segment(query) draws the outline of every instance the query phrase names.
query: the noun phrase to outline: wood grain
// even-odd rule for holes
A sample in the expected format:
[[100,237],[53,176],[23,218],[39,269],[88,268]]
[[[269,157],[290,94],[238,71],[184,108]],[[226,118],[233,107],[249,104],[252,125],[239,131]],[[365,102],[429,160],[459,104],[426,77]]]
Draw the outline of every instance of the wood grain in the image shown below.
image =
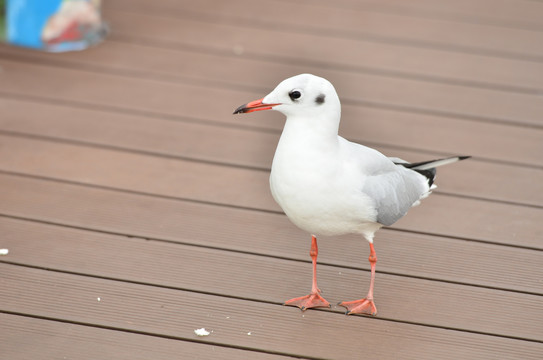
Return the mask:
[[[299,309],[254,302],[249,306],[240,299],[222,298],[218,302],[215,296],[190,292],[139,285],[17,267],[1,264],[4,290],[0,295],[2,306],[5,311],[27,312],[36,316],[53,317],[69,321],[79,321],[97,325],[186,339],[194,337],[193,329],[203,327],[213,329],[213,336],[197,340],[201,342],[212,342],[220,344],[230,344],[249,349],[275,350],[280,348],[282,352],[303,356],[345,359],[352,358],[353,354],[372,354],[379,357],[393,357],[400,353],[406,358],[431,359],[455,355],[460,357],[487,358],[495,357],[537,359],[542,349],[542,344],[476,334],[472,334],[405,324],[392,323],[358,316],[349,317],[328,311],[312,311],[301,315]],[[359,331],[364,328],[367,342],[350,342],[348,334]],[[307,334],[312,329],[312,341],[327,345],[321,349],[309,345]],[[344,319],[341,323],[334,321],[338,316]],[[372,341],[378,337],[385,340]],[[424,353],[419,352],[421,347],[425,349]],[[395,346],[390,346],[392,339]]]
[[[342,7],[340,2],[331,5],[321,1],[298,1],[292,2],[274,1],[272,6],[267,6],[264,14],[258,16],[258,10],[262,5],[255,1],[239,0],[217,5],[213,0],[181,3],[173,0],[162,0],[152,6],[146,1],[118,0],[105,5],[107,10],[112,9],[146,13],[153,11],[164,14],[173,14],[179,18],[195,18],[204,21],[215,21],[239,23],[245,26],[304,33],[330,37],[342,37],[386,43],[408,45],[413,47],[447,49],[448,51],[486,53],[497,57],[501,55],[512,57],[532,56],[539,59],[543,58],[543,44],[538,32],[510,27],[463,22],[411,16],[408,12],[394,14],[376,9],[379,5],[383,6],[385,2],[367,4],[363,2],[353,2],[350,7]],[[408,4],[397,2],[399,6],[415,6],[412,2]],[[521,5],[515,6],[521,8],[526,6],[526,1]],[[489,6],[497,7],[496,1]],[[524,14],[524,21],[530,14]],[[432,6],[426,4],[426,10]],[[539,6],[540,12],[543,7]]]
[[[69,181],[162,196],[221,204],[277,212],[281,211],[268,190],[268,176],[266,172],[197,163],[173,159],[161,159],[137,154],[117,153],[109,150],[91,149],[71,145],[46,143],[6,137],[2,139],[3,149],[17,149],[17,151],[8,151],[0,159],[0,169],[5,171]],[[439,234],[455,234],[462,237],[509,243],[516,242],[512,237],[519,238],[533,236],[535,230],[535,244],[541,238],[540,209],[516,205],[489,202],[475,199],[459,198],[435,194],[426,200],[424,206],[413,208],[409,216],[402,219],[394,226],[398,228],[433,233],[438,229]],[[464,224],[464,229],[457,229],[457,222]],[[531,243],[530,240],[519,240],[520,243]],[[447,213],[449,217],[443,218],[442,213]],[[511,214],[515,214],[512,222]]]
[[[284,215],[272,214],[157,198],[64,184],[59,184],[4,175],[0,175],[2,187],[13,191],[4,193],[0,209],[2,214],[79,228],[85,228],[133,237],[148,238],[290,259],[308,262],[309,236],[292,225]],[[541,271],[538,266],[543,255],[538,251],[500,246],[382,229],[377,236],[376,245],[380,257],[379,270],[383,272],[507,289],[536,293],[541,293],[538,275]],[[367,253],[367,244],[357,236],[326,238],[320,242],[320,263],[368,270]],[[537,246],[533,238],[523,238],[524,243],[530,241]]]
[[37,352],[50,358],[67,359],[73,358],[82,359],[122,359],[145,360],[151,359],[164,360],[181,357],[189,359],[210,358],[223,360],[247,357],[254,359],[272,360],[277,359],[290,359],[290,356],[283,356],[243,350],[176,339],[166,338],[110,329],[75,324],[0,313],[0,338],[3,356],[11,360],[22,360],[35,359]]
[[[136,86],[133,79],[121,79],[115,76],[88,74],[66,69],[50,69],[45,72],[39,71],[36,65],[25,65],[3,61],[4,71],[0,76],[3,88],[15,93],[22,93],[21,86],[25,85],[23,78],[36,79],[41,84],[56,83],[55,92],[59,97],[92,103],[152,111],[180,114],[190,117],[210,117],[210,111],[224,109],[217,117],[221,114],[231,114],[233,105],[250,99],[256,95],[245,91],[245,100],[241,97],[232,97],[235,93],[222,91],[215,88],[205,89],[160,81],[147,81],[145,86]],[[339,94],[349,94],[343,99],[361,99],[366,102],[380,104],[387,103],[387,106],[399,110],[453,117],[465,117],[477,120],[541,127],[542,123],[537,114],[542,112],[543,107],[538,94],[516,93],[490,89],[426,82],[423,89],[420,81],[387,77],[378,77],[378,82],[365,81],[361,78],[355,82],[347,82],[342,86],[334,77],[330,79],[338,85]],[[26,95],[52,96],[47,86],[38,86],[27,90]],[[92,92],[93,87],[88,85],[96,82],[101,78],[110,84],[99,93]],[[274,80],[263,82],[269,84],[270,91],[285,75],[274,73]],[[214,106],[209,108],[208,99],[214,99]],[[160,24],[175,21],[167,18]],[[115,98],[116,102],[112,102],[114,92],[118,94]],[[322,58],[323,54],[314,54],[318,58]],[[186,99],[191,99],[192,103],[187,103]],[[289,75],[297,74],[289,71]]]
[[[93,233],[44,225],[33,225],[19,221],[0,219],[0,226],[5,230],[6,244],[11,250],[10,262],[73,273],[83,273],[89,275],[179,289],[194,292],[202,292],[248,300],[279,304],[288,298],[308,290],[310,275],[310,264],[293,261],[205,248]],[[376,296],[381,318],[444,328],[452,328],[511,337],[543,341],[543,332],[538,321],[543,315],[543,307],[538,296],[390,275],[380,273],[377,280]],[[319,285],[330,302],[335,304],[342,300],[360,298],[368,285],[369,274],[365,271],[320,264],[319,269]],[[446,301],[434,302],[432,294],[440,294]],[[343,313],[343,308],[333,306],[332,311]],[[459,312],[458,305],[464,302],[468,305]],[[517,311],[508,311],[511,307]]]

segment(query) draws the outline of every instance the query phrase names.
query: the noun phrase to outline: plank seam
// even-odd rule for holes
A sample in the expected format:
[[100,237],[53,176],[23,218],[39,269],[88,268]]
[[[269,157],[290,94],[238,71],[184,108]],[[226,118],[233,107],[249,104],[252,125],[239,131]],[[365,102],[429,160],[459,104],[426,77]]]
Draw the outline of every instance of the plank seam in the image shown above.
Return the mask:
[[[153,198],[193,203],[235,209],[244,210],[277,215],[284,215],[283,211],[278,211],[252,207],[239,205],[214,202],[206,200],[193,199],[166,195],[149,193],[140,191],[87,183],[77,181],[55,178],[39,175],[29,174],[0,169],[0,174],[8,175],[52,182],[61,183],[109,191],[148,197]],[[400,231],[404,231],[434,236],[471,241],[489,244],[506,246],[534,250],[539,250],[538,248],[521,245],[503,244],[486,240],[460,237],[450,235],[428,232],[419,232],[412,230],[408,230],[396,227],[392,228],[386,228]],[[437,192],[433,196],[448,196]],[[491,203],[494,201],[488,200],[484,200]]]
[[267,354],[274,355],[278,355],[296,359],[327,360],[326,358],[311,357],[300,355],[286,353],[278,351],[267,350],[229,344],[220,343],[207,340],[203,341],[186,337],[163,334],[118,327],[85,322],[51,317],[40,315],[23,313],[14,311],[0,310],[0,313],[36,319],[83,326],[100,329],[116,331],[153,337],[172,340],[183,341],[214,346],[234,349]]
[[[89,110],[96,112],[109,112],[119,114],[136,116],[144,118],[148,117],[168,121],[207,126],[212,126],[279,135],[281,130],[258,126],[246,125],[235,123],[227,123],[204,119],[200,119],[182,116],[170,115],[138,110],[128,109],[74,101],[66,101],[14,93],[8,93],[0,90],[0,97],[20,101],[51,105],[61,106],[71,108]],[[424,154],[444,156],[449,156],[454,155],[449,153],[391,144],[362,140],[354,138],[348,138],[348,140],[366,145],[372,147],[381,147],[389,149],[393,149],[417,152]],[[69,140],[58,137],[46,136],[6,130],[0,130],[0,132],[15,136],[61,141],[68,143],[79,144],[85,144],[93,147],[96,143],[81,141],[83,140]],[[477,156],[477,160],[496,164],[522,167],[536,169],[543,169],[541,165],[496,159],[481,156]],[[166,157],[172,158],[176,157],[189,160],[191,158],[149,151],[137,150],[127,150],[153,155],[162,154]],[[129,149],[122,147],[115,147],[111,145],[104,145],[100,144],[100,146],[109,146],[113,149]],[[260,170],[264,168],[247,166],[250,169]],[[232,164],[232,166],[240,166],[238,165]]]
[[[142,239],[147,241],[200,248],[253,256],[310,264],[311,261],[292,257],[275,255],[243,250],[226,248],[217,246],[198,244],[182,241],[136,235],[92,228],[88,227],[76,226],[69,224],[38,219],[18,216],[0,213],[0,217],[7,218],[53,226],[62,227],[79,230],[87,232],[104,234],[108,235],[119,236],[129,241],[133,238]],[[393,276],[417,279],[435,282],[439,282],[457,285],[523,294],[538,296],[543,296],[543,293],[521,290],[510,289],[496,286],[492,286],[430,277],[426,276],[412,275],[396,272],[383,270],[379,270],[379,273]],[[340,270],[345,269],[369,272],[368,268],[361,266],[351,266],[343,264],[341,265],[330,262],[320,261],[319,264],[335,268]],[[8,263],[16,265],[47,270],[51,270],[51,268],[19,263],[1,259],[0,263]],[[55,270],[60,272],[73,273],[69,271]],[[218,294],[218,295],[236,298],[236,297]],[[72,272],[76,275],[81,273]],[[260,300],[251,300],[255,302]]]
[[[278,33],[282,33],[286,32],[307,35],[314,35],[334,39],[346,39],[358,42],[362,41],[399,46],[408,46],[414,48],[436,50],[445,52],[501,58],[539,63],[543,62],[543,57],[539,56],[507,51],[503,51],[477,48],[475,47],[441,43],[433,41],[428,41],[412,39],[402,39],[389,36],[383,36],[361,32],[359,33],[353,31],[336,29],[325,29],[303,25],[281,22],[279,28],[277,22],[267,22],[261,19],[256,21],[251,19],[222,14],[220,17],[199,11],[194,11],[186,9],[180,10],[172,8],[158,7],[153,6],[152,13],[139,11],[132,8],[123,8],[122,12],[149,16],[179,19],[187,19],[206,24],[216,24],[220,19],[221,25],[234,26],[249,29],[262,29]],[[112,10],[116,12],[121,12],[118,10]]]
[[[206,295],[260,303],[276,306],[284,306],[283,304],[270,301],[258,300],[247,298],[202,291],[180,288],[149,283],[126,280],[116,278],[101,276],[97,276],[75,272],[61,271],[55,269],[21,265],[14,263],[8,263],[9,265],[35,269],[39,270],[84,277],[131,284],[178,291],[191,292]],[[412,321],[400,320],[384,317],[374,317],[363,315],[359,315],[355,314],[354,316],[363,316],[374,321],[381,321],[411,325],[466,333],[489,336],[536,343],[543,343],[543,340],[499,334],[482,331],[472,330],[446,326],[430,324]],[[339,315],[346,316],[344,312],[327,309],[321,309],[317,308],[310,310],[327,312]],[[14,314],[10,311],[0,310],[0,312]],[[181,341],[189,338],[178,337]],[[256,349],[246,348],[248,350],[259,351]],[[278,352],[279,355],[290,355]],[[5,261],[0,261],[1,264]]]
[[[284,215],[283,211],[277,211],[258,208],[248,207],[238,205],[218,203],[209,201],[185,198],[143,192],[100,185],[84,183],[70,180],[53,178],[37,175],[27,174],[3,170],[0,169],[0,174],[33,179],[50,182],[60,183],[96,189],[105,191],[116,192],[140,196],[154,198],[177,201],[193,203],[212,206],[242,210],[253,211],[267,214],[280,215]],[[534,247],[520,245],[506,244],[479,239],[475,239],[443,234],[427,232],[422,232],[398,228],[385,227],[389,229],[397,231],[402,231],[420,234],[468,241],[472,241],[489,244],[540,251],[541,249]],[[435,195],[441,195],[439,193]]]
[[[268,167],[261,167],[228,162],[224,161],[215,161],[202,158],[192,157],[137,149],[80,140],[75,140],[56,137],[24,133],[20,132],[3,130],[0,129],[0,135],[4,135],[19,138],[29,139],[51,143],[59,143],[91,148],[108,150],[118,152],[175,160],[224,167],[269,173],[272,170]],[[496,199],[479,196],[462,194],[438,190],[432,193],[451,197],[455,197],[488,202],[539,209],[543,209],[543,205],[534,204],[505,200]],[[440,154],[443,156],[449,156],[452,154]],[[534,167],[532,168],[541,169],[542,167]],[[0,170],[1,172],[6,170]]]
[[[543,125],[519,121],[515,121],[505,118],[496,118],[470,114],[457,113],[444,110],[428,109],[410,106],[351,99],[346,98],[341,101],[345,104],[370,107],[418,114],[439,116],[451,119],[461,119],[478,122],[491,123],[520,127],[543,129]],[[0,56],[42,66],[61,67],[68,67],[66,63],[57,64],[57,62],[41,59],[31,59],[24,56],[19,56],[0,52]],[[171,81],[181,76],[173,75],[166,77],[154,77],[142,71],[131,70],[127,73],[139,73],[139,78],[172,84],[179,84],[184,81]],[[69,64],[69,67],[74,70],[91,73],[98,73],[92,66],[77,64]],[[290,64],[294,61],[299,62],[300,59],[281,56],[275,56],[267,55],[272,61]],[[100,73],[105,73],[111,76],[133,79],[131,75],[124,74],[122,69],[100,71]],[[302,60],[311,66],[326,68],[331,68],[328,64],[318,61],[314,61]],[[198,84],[205,87],[210,81],[198,79],[191,79],[192,85]],[[229,90],[232,90],[232,85],[228,83],[216,82],[212,82],[214,86],[225,87]],[[259,60],[267,59],[261,55],[247,53],[245,56]],[[341,65],[347,71],[356,71],[356,66]],[[538,89],[537,94],[542,93]]]
[[[470,16],[463,14],[450,13],[446,14],[442,12],[432,11],[433,10],[425,11],[420,9],[409,9],[407,12],[405,8],[398,8],[393,5],[392,6],[382,5],[376,2],[364,3],[363,6],[371,12],[398,15],[427,20],[437,20],[466,24],[491,26],[517,30],[525,30],[543,32],[543,25],[520,23],[516,21],[509,21],[499,20],[487,17],[474,16]],[[361,9],[342,2],[335,1],[332,6],[339,7],[350,10],[359,10]],[[330,7],[328,2],[321,3],[318,5]],[[273,1],[287,2],[291,0],[274,0]],[[529,0],[532,1],[541,1],[539,0]]]

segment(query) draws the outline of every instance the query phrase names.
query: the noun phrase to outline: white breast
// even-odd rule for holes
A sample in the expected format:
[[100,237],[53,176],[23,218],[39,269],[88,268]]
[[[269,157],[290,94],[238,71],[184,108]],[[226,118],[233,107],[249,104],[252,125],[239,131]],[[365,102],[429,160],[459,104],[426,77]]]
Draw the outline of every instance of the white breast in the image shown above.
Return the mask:
[[360,180],[360,176],[352,173],[361,171],[341,161],[341,149],[338,141],[329,141],[317,143],[313,141],[304,141],[304,138],[297,137],[296,142],[291,142],[288,134],[283,133],[274,157],[270,179],[270,186],[273,197],[294,224],[313,235],[337,235],[351,233],[366,233],[365,229],[369,223],[375,223],[376,215],[372,200],[361,191],[363,184],[352,182]]

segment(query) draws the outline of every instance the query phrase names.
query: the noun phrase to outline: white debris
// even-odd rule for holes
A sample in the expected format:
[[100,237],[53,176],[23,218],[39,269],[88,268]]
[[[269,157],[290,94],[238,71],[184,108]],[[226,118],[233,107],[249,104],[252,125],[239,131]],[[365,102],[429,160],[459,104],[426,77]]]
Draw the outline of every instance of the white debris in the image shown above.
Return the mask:
[[248,332],[247,335],[250,336],[252,335],[252,332]]
[[97,297],[97,301],[100,302],[101,300],[101,298],[99,297]]
[[10,250],[3,248],[5,249],[0,249],[0,254],[1,256],[8,255],[9,251]]
[[204,328],[202,328],[194,330],[194,333],[198,336],[207,336],[211,333]]

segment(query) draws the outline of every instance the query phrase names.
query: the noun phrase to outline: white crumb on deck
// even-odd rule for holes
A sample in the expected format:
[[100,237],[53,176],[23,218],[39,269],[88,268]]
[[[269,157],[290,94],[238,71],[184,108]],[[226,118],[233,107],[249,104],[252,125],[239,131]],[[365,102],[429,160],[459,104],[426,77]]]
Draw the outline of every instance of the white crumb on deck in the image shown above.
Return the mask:
[[202,328],[194,330],[194,333],[198,336],[207,336],[211,333],[204,328]]
[[5,249],[0,249],[0,256],[8,255],[9,251],[8,249],[4,248]]

